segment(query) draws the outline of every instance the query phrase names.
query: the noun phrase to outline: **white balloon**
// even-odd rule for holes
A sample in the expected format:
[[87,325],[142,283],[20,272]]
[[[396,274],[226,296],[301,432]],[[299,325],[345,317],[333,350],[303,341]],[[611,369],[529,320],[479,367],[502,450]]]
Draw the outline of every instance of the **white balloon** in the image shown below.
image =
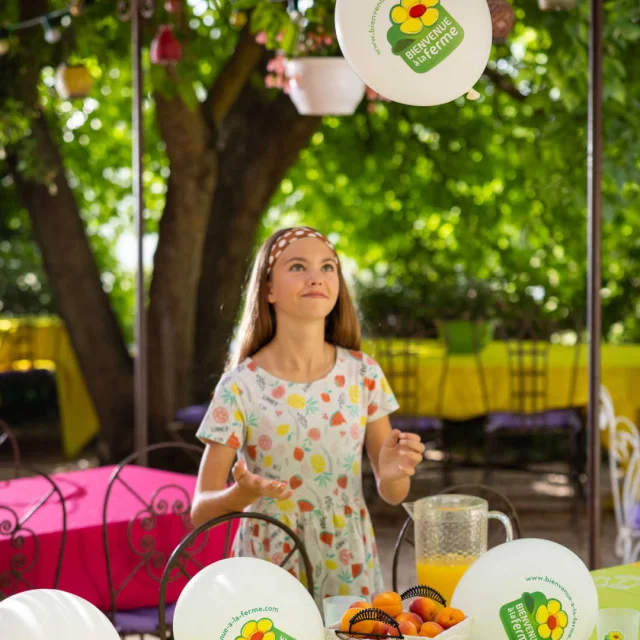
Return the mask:
[[482,75],[490,55],[492,40],[491,17],[486,0],[352,0],[337,0],[335,15],[337,37],[344,56],[366,84],[382,96],[397,102],[419,106],[432,106],[452,101],[468,92]]
[[39,589],[27,591],[11,596],[0,603],[0,637],[5,640],[119,640],[119,634],[104,613],[82,598],[66,592],[52,589]]
[[285,570],[276,565],[263,560],[249,557],[237,557],[219,561],[205,568],[189,581],[176,604],[173,623],[174,636],[176,640],[201,640],[204,636],[221,640],[253,639],[268,640],[324,640],[324,630],[322,618],[314,600],[302,584]]
[[598,612],[598,595],[594,581],[583,561],[570,550],[556,543],[540,539],[520,539],[495,547],[475,561],[462,577],[453,595],[451,606],[462,610],[466,615],[474,617],[474,637],[516,640],[547,638],[554,640],[587,640],[594,628]]

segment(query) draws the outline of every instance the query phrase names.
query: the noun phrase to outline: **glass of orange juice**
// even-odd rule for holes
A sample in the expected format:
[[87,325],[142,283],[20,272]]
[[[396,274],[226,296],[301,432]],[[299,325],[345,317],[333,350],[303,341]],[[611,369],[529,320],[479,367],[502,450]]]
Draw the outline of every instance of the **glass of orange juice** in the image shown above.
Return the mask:
[[431,587],[440,593],[449,604],[458,583],[469,566],[487,549],[488,519],[493,518],[502,522],[506,530],[506,541],[513,540],[512,524],[507,515],[497,511],[489,511],[487,501],[479,497],[453,494],[442,494],[421,499],[416,502],[403,505],[414,520],[415,536],[416,567],[418,583]]

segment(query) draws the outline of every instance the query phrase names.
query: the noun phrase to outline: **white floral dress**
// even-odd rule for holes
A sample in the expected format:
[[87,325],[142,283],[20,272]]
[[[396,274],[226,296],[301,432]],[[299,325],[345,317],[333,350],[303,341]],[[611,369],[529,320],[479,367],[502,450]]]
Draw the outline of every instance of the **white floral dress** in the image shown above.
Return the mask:
[[[286,481],[294,491],[287,501],[262,498],[246,509],[272,516],[292,528],[304,543],[312,564],[315,598],[320,607],[323,597],[338,595],[366,596],[384,590],[371,520],[362,493],[361,462],[367,424],[397,410],[398,404],[378,364],[365,354],[338,348],[334,369],[325,377],[311,383],[292,383],[279,379],[262,369],[250,358],[224,376],[216,388],[211,404],[197,434],[202,440],[226,444],[236,449],[250,471],[271,480]],[[291,540],[270,523],[244,520],[234,542],[234,555],[253,555],[279,564],[291,549]],[[296,552],[287,567],[306,584],[304,568]]]

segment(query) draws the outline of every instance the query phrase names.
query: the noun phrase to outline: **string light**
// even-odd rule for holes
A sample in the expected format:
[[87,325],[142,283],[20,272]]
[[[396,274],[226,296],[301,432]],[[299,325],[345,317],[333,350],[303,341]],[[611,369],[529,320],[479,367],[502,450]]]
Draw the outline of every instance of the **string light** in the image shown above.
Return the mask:
[[47,17],[44,17],[42,21],[44,32],[44,37],[46,41],[50,44],[54,44],[60,41],[62,35],[61,30],[57,27],[53,27]]
[[93,4],[96,0],[69,0],[69,5],[65,8],[54,10],[43,15],[28,19],[14,24],[4,25],[0,28],[0,56],[7,54],[11,46],[10,37],[11,33],[41,25],[44,31],[44,36],[46,41],[51,44],[59,42],[62,36],[61,31],[58,25],[68,26],[71,17],[78,17],[83,11],[85,6]]
[[10,50],[10,45],[8,37],[9,33],[5,30],[0,30],[0,56],[5,55]]
[[83,4],[82,0],[72,0],[69,6],[69,11],[72,16],[77,17],[82,14],[83,8]]

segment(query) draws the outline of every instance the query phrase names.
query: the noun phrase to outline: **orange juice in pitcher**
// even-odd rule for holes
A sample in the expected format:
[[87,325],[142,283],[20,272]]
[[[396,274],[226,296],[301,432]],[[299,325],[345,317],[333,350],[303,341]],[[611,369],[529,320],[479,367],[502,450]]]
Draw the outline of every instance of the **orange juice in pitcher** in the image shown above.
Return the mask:
[[457,585],[463,575],[475,559],[471,557],[459,557],[450,558],[428,558],[421,560],[416,563],[417,578],[417,583],[431,587],[440,593],[445,599],[448,604],[450,603],[454,592]]

